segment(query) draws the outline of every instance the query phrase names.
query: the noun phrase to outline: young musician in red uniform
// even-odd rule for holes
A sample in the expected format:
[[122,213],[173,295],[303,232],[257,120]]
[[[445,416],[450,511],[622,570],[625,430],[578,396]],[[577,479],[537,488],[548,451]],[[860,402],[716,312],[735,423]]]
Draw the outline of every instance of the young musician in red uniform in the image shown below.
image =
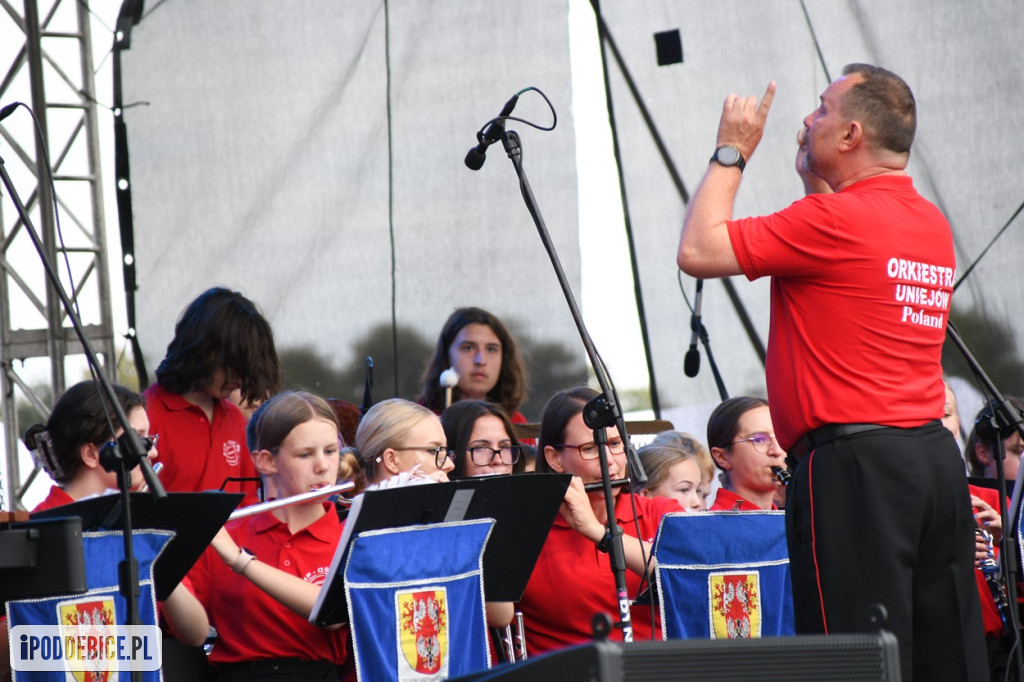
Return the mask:
[[811,194],[773,215],[733,220],[733,207],[744,167],[760,142],[776,88],[771,82],[763,99],[728,95],[722,109],[715,150],[701,184],[688,206],[676,260],[691,277],[771,276],[771,316],[766,375],[771,414],[780,445],[797,464],[787,491],[787,522],[797,632],[859,632],[869,628],[868,607],[881,603],[887,611],[887,626],[899,639],[903,679],[987,680],[980,614],[973,579],[974,526],[962,463],[954,438],[940,423],[943,401],[941,354],[956,266],[950,226],[937,208],[919,195],[905,172],[916,127],[916,104],[908,85],[893,73],[870,65],[852,64],[822,93],[819,106],[802,121],[797,167]]
[[711,511],[755,511],[776,509],[773,498],[780,484],[772,468],[785,468],[785,451],[781,450],[775,435],[767,402],[755,397],[741,396],[725,400],[712,411],[707,428],[707,435],[712,457],[725,474],[725,485],[718,490]]
[[[117,473],[105,471],[100,462],[100,449],[123,433],[121,429],[112,434],[110,430],[112,410],[95,382],[83,381],[67,389],[56,402],[46,424],[36,424],[28,427],[23,439],[30,451],[46,450],[36,456],[55,483],[48,495],[32,512],[37,512],[62,506],[86,498],[118,491]],[[203,609],[192,594],[187,577],[172,592],[166,600],[158,604],[160,614],[173,638],[189,646],[200,647],[208,635],[209,623]],[[153,462],[158,456],[156,445],[158,435],[151,431],[142,396],[120,385],[114,385],[114,392],[129,420],[129,424],[151,448],[148,457]],[[140,467],[131,471],[131,490],[138,490],[145,484]]]
[[457,308],[447,319],[439,336],[432,359],[424,373],[422,393],[418,401],[440,415],[445,406],[445,390],[440,384],[440,375],[448,368],[454,369],[460,378],[452,393],[452,402],[469,398],[489,401],[501,405],[514,424],[527,422],[518,409],[526,399],[527,376],[515,339],[498,317],[487,311],[476,307]]
[[[307,620],[330,567],[343,528],[331,503],[314,500],[235,520],[228,523],[190,573],[197,597],[204,605],[218,634],[209,661],[218,669],[221,680],[290,679],[340,679],[340,669],[348,657],[345,628],[323,629],[311,625]],[[253,457],[260,474],[270,480],[280,499],[335,484],[340,444],[336,413],[324,399],[305,392],[284,392],[267,401],[253,414],[256,449]]]
[[658,433],[653,441],[639,449],[638,455],[648,479],[642,488],[634,484],[634,491],[641,495],[649,497],[667,497],[677,500],[683,508],[692,511],[707,511],[707,498],[710,493],[710,484],[715,471],[715,464],[706,447],[695,436],[679,431],[672,430]]
[[[1002,535],[1002,522],[998,489],[972,485],[968,486],[979,531],[976,541],[975,575],[981,605],[991,680],[1004,680],[1012,644],[1002,621],[998,600],[1005,598],[1004,586],[996,582],[994,592],[992,580],[999,581],[999,576],[987,577],[982,570],[982,561],[993,561],[999,564],[999,542]],[[946,394],[945,413],[942,424],[955,435],[961,433],[961,423],[956,396],[945,376],[943,380]],[[967,442],[972,448],[965,454],[976,453],[982,444],[973,428]],[[1010,500],[1006,498],[1007,509],[1010,514]],[[987,408],[983,408],[979,417],[984,415]],[[1010,461],[1011,457],[1008,452],[1006,460]],[[1018,399],[1007,398],[1014,402]]]
[[[592,430],[583,422],[583,406],[598,394],[592,389],[581,387],[557,392],[547,403],[542,413],[538,447],[538,472],[572,473],[572,481],[518,606],[523,613],[528,652],[532,655],[592,640],[592,617],[603,612],[618,620],[618,606],[615,583],[605,541],[607,510],[603,492],[586,492],[584,484],[601,481],[600,464]],[[662,516],[667,513],[684,511],[678,502],[672,499],[642,497],[619,487],[613,489],[616,520],[623,530],[622,538],[627,567],[626,582],[630,598],[635,598],[640,590],[646,560],[651,558],[652,543]],[[624,478],[627,473],[625,450],[616,428],[607,431],[609,475],[614,479]],[[630,610],[635,641],[649,640],[655,637],[651,624],[651,608],[637,605]],[[622,633],[616,627],[609,637],[621,641]]]
[[245,439],[246,418],[229,397],[238,388],[244,402],[262,401],[278,391],[282,380],[282,372],[270,326],[253,303],[239,293],[221,288],[214,288],[206,291],[189,304],[175,328],[175,334],[165,357],[156,370],[157,383],[146,389],[147,409],[153,429],[162,435],[161,452],[165,468],[161,479],[168,492],[191,492],[222,489],[247,493],[242,506],[258,501],[256,482],[224,482],[229,478],[255,479],[256,475]]
[[422,405],[394,397],[376,404],[363,416],[356,433],[356,449],[362,471],[368,483],[382,487],[402,484],[411,479],[430,479],[437,482],[448,482],[448,474],[453,468],[452,454],[447,447],[445,434],[437,415]]
[[[116,490],[118,486],[115,472],[108,472],[101,466],[99,452],[103,445],[113,439],[108,420],[114,413],[104,410],[105,399],[101,399],[99,386],[91,381],[83,381],[67,389],[57,401],[46,424],[35,424],[26,429],[23,440],[30,451],[34,451],[55,483],[44,500],[32,510],[37,512],[71,503],[80,499]],[[114,385],[114,391],[132,426],[144,440],[150,436],[150,425],[145,409],[145,402],[142,396],[120,385]],[[140,467],[131,471],[131,488],[137,491],[144,483]],[[149,454],[151,462],[157,459],[155,436]],[[44,448],[49,452],[39,453],[40,447]]]
[[450,477],[458,478],[523,472],[526,458],[522,456],[522,447],[513,431],[511,422],[500,406],[483,400],[466,399],[454,403],[441,414],[441,423],[454,458],[454,467]]

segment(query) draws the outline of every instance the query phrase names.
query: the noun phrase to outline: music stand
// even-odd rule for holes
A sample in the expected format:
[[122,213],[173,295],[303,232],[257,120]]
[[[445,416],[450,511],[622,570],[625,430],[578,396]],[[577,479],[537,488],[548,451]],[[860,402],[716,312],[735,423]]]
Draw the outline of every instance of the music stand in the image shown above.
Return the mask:
[[[157,600],[165,600],[202,554],[233,511],[245,496],[241,493],[203,492],[199,493],[180,493],[168,493],[164,500],[157,502],[147,493],[131,493],[133,525],[136,529],[173,530],[175,534],[153,566]],[[122,507],[120,495],[105,495],[80,501],[33,514],[33,519],[54,519],[64,517],[79,517],[83,530],[119,530]]]
[[484,585],[486,601],[518,601],[522,595],[571,480],[569,474],[531,473],[468,478],[442,483],[416,485],[366,492],[354,500],[329,573],[311,613],[310,621],[321,628],[348,621],[347,607],[342,576],[351,538],[365,531],[414,525],[488,518],[495,519],[495,525],[484,554]]
[[82,541],[82,522],[75,517],[49,520],[34,520],[12,523],[0,529],[0,603],[14,600],[47,597],[59,594],[81,594],[87,589]]

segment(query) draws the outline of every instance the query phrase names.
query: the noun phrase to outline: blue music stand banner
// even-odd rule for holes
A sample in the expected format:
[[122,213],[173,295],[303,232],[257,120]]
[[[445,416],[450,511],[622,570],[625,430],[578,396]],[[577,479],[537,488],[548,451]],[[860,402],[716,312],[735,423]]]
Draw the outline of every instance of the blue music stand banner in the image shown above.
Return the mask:
[[359,679],[378,681],[440,680],[488,668],[491,663],[487,635],[483,585],[483,552],[495,521],[490,518],[481,520],[402,527],[361,533],[352,540],[343,576],[351,626],[356,669]]
[[662,519],[653,549],[657,562],[655,576],[664,639],[708,638],[725,639],[788,635],[795,634],[789,564],[783,511],[758,512],[695,512],[666,514]]
[[[101,628],[127,624],[127,602],[119,592],[118,565],[124,558],[124,547],[121,531],[103,531],[82,533],[87,592],[78,594],[6,602],[9,630],[17,626],[66,625]],[[134,552],[140,578],[138,606],[141,625],[157,626],[156,603],[153,575],[153,565],[173,535],[173,531],[137,530],[132,535]],[[81,682],[131,682],[131,670],[122,669],[79,672],[40,670],[11,671],[17,682],[62,682],[72,676]],[[163,673],[159,670],[142,670],[142,679],[146,682],[160,682]],[[160,656],[160,651],[153,651],[153,656]]]

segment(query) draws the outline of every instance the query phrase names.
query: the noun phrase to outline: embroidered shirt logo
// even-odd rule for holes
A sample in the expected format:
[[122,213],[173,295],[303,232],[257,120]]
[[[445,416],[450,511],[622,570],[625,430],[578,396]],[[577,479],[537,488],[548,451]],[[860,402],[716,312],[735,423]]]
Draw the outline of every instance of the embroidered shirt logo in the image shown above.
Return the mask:
[[440,588],[396,592],[396,614],[400,653],[398,657],[398,680],[445,679],[448,675],[448,638],[449,634],[446,589]]
[[241,454],[241,446],[236,440],[226,440],[223,445],[223,455],[228,465],[234,467],[239,465]]
[[761,612],[759,574],[755,573],[713,573],[709,575],[709,595],[711,622],[711,637],[716,639],[761,637]]
[[325,582],[330,569],[330,566],[322,566],[312,571],[308,571],[303,577],[304,581],[317,585],[321,585]]

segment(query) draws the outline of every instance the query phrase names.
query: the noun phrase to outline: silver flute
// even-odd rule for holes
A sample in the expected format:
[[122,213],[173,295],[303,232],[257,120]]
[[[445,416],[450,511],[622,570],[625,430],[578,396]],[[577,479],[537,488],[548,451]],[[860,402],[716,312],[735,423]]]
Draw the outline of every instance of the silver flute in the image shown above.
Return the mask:
[[348,481],[343,483],[307,492],[284,498],[252,505],[238,509],[229,516],[229,520],[244,518],[266,512],[311,501],[352,490],[354,486],[354,482]]

